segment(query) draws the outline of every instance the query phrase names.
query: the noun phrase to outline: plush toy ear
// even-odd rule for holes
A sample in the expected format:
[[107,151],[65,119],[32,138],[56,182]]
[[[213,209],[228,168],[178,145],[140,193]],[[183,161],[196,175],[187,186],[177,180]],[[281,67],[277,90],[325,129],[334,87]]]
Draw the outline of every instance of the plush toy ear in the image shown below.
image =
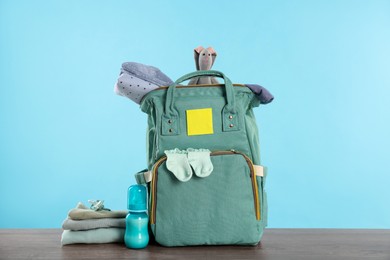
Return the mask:
[[194,49],[194,56],[196,68],[198,70],[200,70],[199,61],[199,55],[202,50],[203,50],[205,49],[201,46],[198,46],[198,47]]
[[217,54],[215,50],[214,51],[213,47],[208,47],[207,49],[211,54],[216,56]]
[[210,53],[212,56],[212,62],[211,66],[213,66],[215,60],[217,55],[216,51],[211,47],[208,47],[207,49]]
[[199,46],[193,50],[199,54],[203,49],[204,51],[204,47],[202,46]]

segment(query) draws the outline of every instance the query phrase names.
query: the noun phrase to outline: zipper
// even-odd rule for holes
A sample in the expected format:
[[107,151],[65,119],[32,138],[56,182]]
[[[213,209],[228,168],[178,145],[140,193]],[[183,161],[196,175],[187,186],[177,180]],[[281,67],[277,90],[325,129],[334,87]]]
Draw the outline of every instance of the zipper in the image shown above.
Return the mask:
[[[223,87],[226,85],[222,84],[200,84],[196,85],[177,85],[176,88],[188,88],[205,87]],[[168,86],[161,86],[149,92],[150,93],[156,91],[162,90],[166,90],[170,87]],[[244,84],[232,84],[234,88],[235,87],[246,87],[246,85]],[[147,95],[148,93],[142,97],[140,101],[141,104],[142,102]]]
[[[223,87],[226,85],[222,84],[200,84],[196,85],[177,85],[176,88],[189,88],[206,87]],[[155,91],[166,90],[170,87],[168,86],[161,86],[149,92],[150,93]],[[246,85],[244,84],[232,84],[234,88],[235,87],[246,87]],[[141,98],[140,103],[142,103],[143,99],[148,95],[145,95]]]
[[156,207],[156,198],[157,186],[156,188],[157,182],[157,177],[158,179],[157,171],[158,167],[165,161],[166,161],[167,157],[165,156],[164,156],[160,158],[155,164],[152,171],[151,190],[152,190],[151,203],[150,222],[151,224],[155,224],[156,219],[155,215]]
[[[259,199],[257,185],[257,181],[253,164],[252,160],[245,154],[241,152],[236,151],[232,149],[233,150],[227,151],[217,151],[211,152],[210,156],[212,156],[238,154],[243,156],[249,166],[251,178],[252,188],[254,200],[254,205],[256,217],[257,221],[261,219]],[[167,156],[162,156],[155,164],[153,168],[152,173],[151,189],[152,191],[151,202],[150,223],[155,225],[156,221],[156,208],[157,200],[156,196],[157,192],[157,184],[158,176],[157,171],[163,162],[167,160]]]
[[[180,88],[186,88],[203,87],[223,87],[226,85],[222,84],[197,84],[195,85],[178,85],[175,87]],[[232,84],[234,88],[235,87],[246,87],[246,85],[244,84]],[[168,86],[162,86],[158,88],[153,90],[153,91],[156,90],[167,89],[170,87]]]

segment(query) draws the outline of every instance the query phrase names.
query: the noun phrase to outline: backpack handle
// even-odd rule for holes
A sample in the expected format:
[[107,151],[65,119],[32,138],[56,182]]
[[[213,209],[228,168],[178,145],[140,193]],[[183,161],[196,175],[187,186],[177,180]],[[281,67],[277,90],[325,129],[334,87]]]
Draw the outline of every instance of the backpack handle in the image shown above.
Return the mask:
[[165,112],[162,117],[163,129],[163,135],[179,135],[179,115],[174,107],[175,99],[175,90],[177,85],[182,82],[190,79],[195,77],[204,76],[213,76],[223,78],[226,96],[226,104],[222,111],[222,117],[223,131],[234,131],[239,130],[238,125],[238,115],[237,110],[235,106],[234,88],[229,78],[225,76],[222,72],[214,70],[200,70],[185,75],[176,80],[173,84],[168,87],[166,95],[165,106]]
[[182,82],[195,77],[204,76],[213,76],[223,78],[225,82],[225,83],[229,82],[231,86],[232,84],[229,78],[226,77],[222,72],[215,70],[197,70],[199,71],[192,72],[185,75],[176,80],[175,83],[176,84],[182,83]]

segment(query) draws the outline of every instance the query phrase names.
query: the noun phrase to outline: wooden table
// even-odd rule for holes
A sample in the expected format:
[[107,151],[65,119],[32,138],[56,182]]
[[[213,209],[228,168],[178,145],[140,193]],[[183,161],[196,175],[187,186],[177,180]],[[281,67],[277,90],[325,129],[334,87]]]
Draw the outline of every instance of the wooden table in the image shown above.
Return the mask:
[[149,245],[146,249],[138,250],[127,249],[123,244],[115,244],[69,245],[61,247],[60,243],[61,229],[0,229],[0,259],[108,259],[264,259],[277,260],[292,259],[302,260],[333,259],[338,260],[361,259],[383,259],[390,260],[390,230],[335,229],[267,229],[261,243],[255,247],[231,246],[212,246],[167,248],[156,245]]

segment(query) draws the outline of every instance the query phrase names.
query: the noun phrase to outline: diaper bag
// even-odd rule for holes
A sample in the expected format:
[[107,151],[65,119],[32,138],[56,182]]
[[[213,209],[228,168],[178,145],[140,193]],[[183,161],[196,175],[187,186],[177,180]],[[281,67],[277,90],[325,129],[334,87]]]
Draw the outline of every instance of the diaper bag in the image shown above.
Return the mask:
[[[253,109],[261,104],[251,90],[244,85],[234,84],[222,72],[211,70],[206,71],[198,71],[184,75],[168,87],[161,87],[148,93],[141,101],[141,110],[148,114],[147,147],[148,172],[145,172],[145,179],[151,180],[149,187],[149,207],[150,227],[157,243],[166,246],[213,245],[256,245],[260,241],[267,223],[267,197],[264,189],[267,169],[261,165],[258,132]],[[175,149],[184,150],[190,149],[207,149],[211,151],[210,157],[213,167],[211,174],[203,179],[194,175],[186,182],[179,181],[166,167],[167,158],[164,151]],[[203,76],[221,77],[225,84],[197,85],[178,85],[187,80]]]

